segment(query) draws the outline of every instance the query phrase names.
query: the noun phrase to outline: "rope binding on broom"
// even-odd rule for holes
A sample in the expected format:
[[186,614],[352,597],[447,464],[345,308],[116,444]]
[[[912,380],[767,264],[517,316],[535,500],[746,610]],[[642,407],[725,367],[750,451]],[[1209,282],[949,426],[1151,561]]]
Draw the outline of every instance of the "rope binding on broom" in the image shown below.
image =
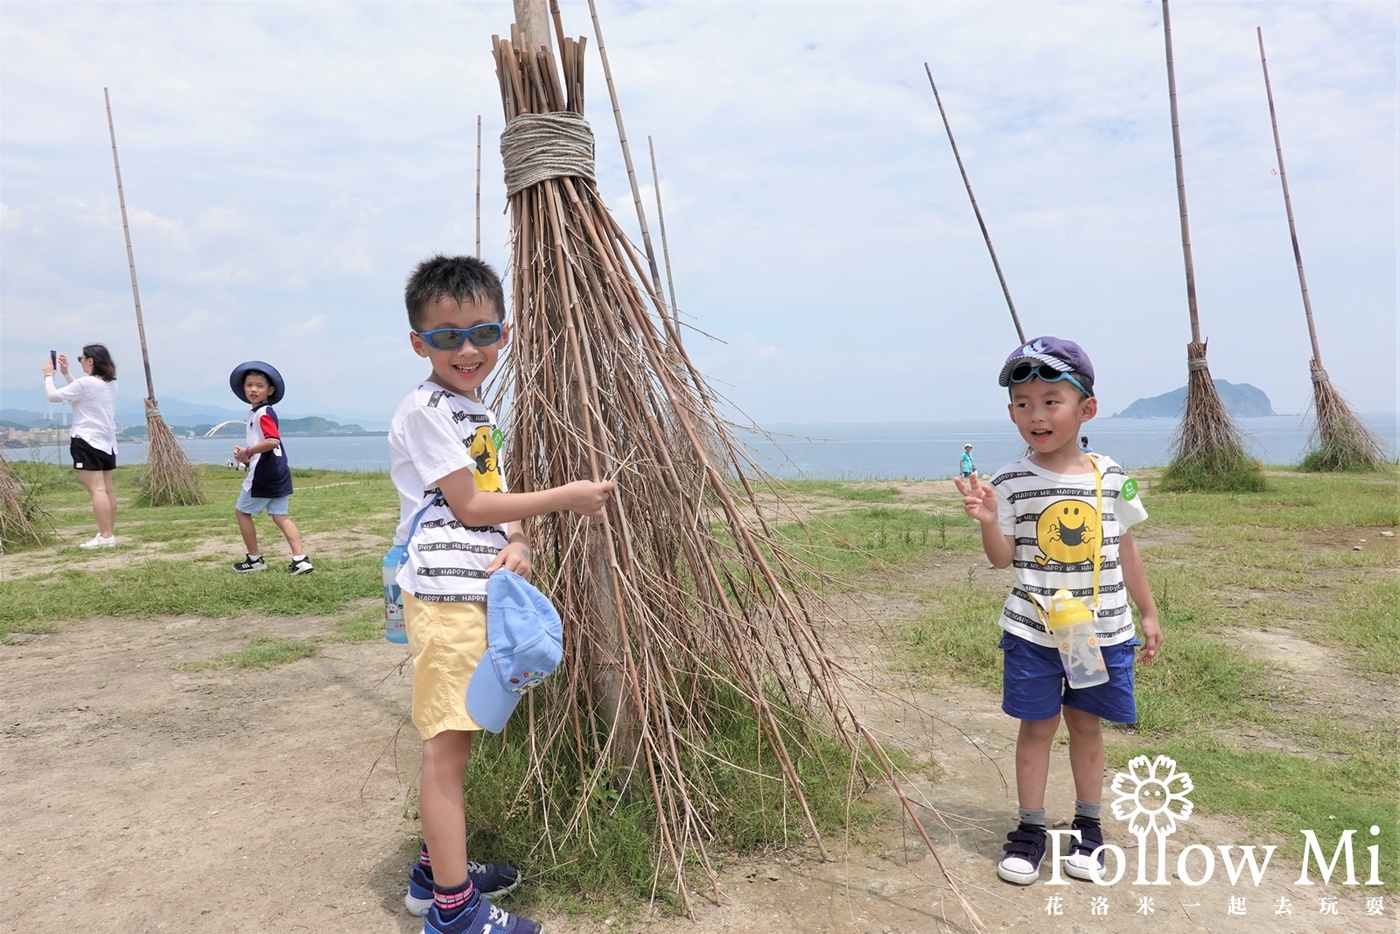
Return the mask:
[[502,134],[500,146],[504,165],[504,177],[508,198],[549,178],[572,176],[595,181],[594,165],[595,155],[593,134],[583,115],[565,111],[542,114],[523,113],[509,120]]

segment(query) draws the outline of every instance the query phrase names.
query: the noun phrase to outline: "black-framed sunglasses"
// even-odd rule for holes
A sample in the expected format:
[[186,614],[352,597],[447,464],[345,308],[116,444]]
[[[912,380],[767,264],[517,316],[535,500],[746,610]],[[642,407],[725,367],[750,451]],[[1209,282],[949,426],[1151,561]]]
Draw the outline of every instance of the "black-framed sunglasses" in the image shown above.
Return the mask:
[[432,348],[440,350],[456,350],[469,341],[474,347],[484,347],[500,342],[504,333],[504,326],[500,323],[486,323],[467,328],[441,328],[415,333]]
[[1094,394],[1068,371],[1060,371],[1047,364],[1040,364],[1029,362],[1024,362],[1014,367],[1009,376],[1009,383],[1018,384],[1036,378],[1046,382],[1053,382],[1063,380],[1067,380],[1088,398]]

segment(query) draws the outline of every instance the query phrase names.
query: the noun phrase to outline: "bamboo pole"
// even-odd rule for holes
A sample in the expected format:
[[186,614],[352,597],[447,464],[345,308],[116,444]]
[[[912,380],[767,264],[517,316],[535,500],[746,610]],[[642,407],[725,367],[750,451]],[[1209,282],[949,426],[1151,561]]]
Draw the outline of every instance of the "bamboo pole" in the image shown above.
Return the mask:
[[674,287],[662,202],[653,141],[652,137],[648,134],[648,143],[658,215],[659,232],[662,244],[667,288],[670,301],[670,306],[673,317],[678,316],[678,307]]
[[1278,172],[1281,184],[1291,242],[1311,346],[1313,363],[1320,368],[1322,364],[1320,350],[1298,237],[1285,166],[1274,100],[1269,75],[1261,27],[1257,27],[1257,36],[1273,136],[1278,164]]
[[1174,152],[1174,161],[1179,211],[1179,222],[1185,270],[1186,287],[1192,344],[1204,345],[1201,339],[1188,214],[1176,86],[1168,0],[1162,0],[1163,25],[1164,30],[1171,124]]
[[126,253],[127,257],[146,382],[148,399],[154,402],[155,396],[142,312],[132,244],[125,201],[111,106],[108,88],[104,87],[104,99],[109,129]]
[[513,35],[516,47],[532,55],[536,48],[551,46],[549,22],[546,16],[546,8],[543,0],[513,0],[515,19],[512,29],[514,33],[518,28],[518,39]]
[[475,255],[477,259],[481,259],[481,183],[482,161],[482,117],[478,114],[477,125],[476,168],[475,187]]
[[634,200],[644,247],[650,266],[652,290],[659,295],[661,287],[661,280],[644,211],[622,116],[594,0],[588,0],[603,69],[611,101],[629,181]]
[[927,61],[925,67],[933,94],[978,224],[982,234],[1003,293],[1019,340],[1025,342],[1026,336],[1020,321],[1007,283],[992,243],[988,229],[983,218],[954,138],[953,132]]
[[[636,759],[641,740],[640,703],[629,703],[626,667],[627,622],[617,607],[624,605],[611,572],[617,563],[606,519],[603,535],[592,538],[583,557],[592,579],[586,590],[592,597],[587,616],[590,621],[590,641],[595,652],[587,669],[591,689],[600,700],[599,708],[610,725],[610,743],[616,746],[612,757],[619,773],[627,775],[627,763]],[[582,96],[572,103],[570,92],[582,89],[581,52],[564,34],[557,2],[550,0],[548,18],[544,0],[514,0],[526,74],[510,80],[516,94],[529,87],[530,97],[516,101],[516,113],[547,112],[567,109],[582,114]],[[575,423],[585,425],[590,478],[599,480],[615,475],[615,463],[599,463],[598,450],[606,439],[593,436],[598,404],[589,398],[592,389],[585,375],[591,371],[577,360],[579,334],[572,319],[564,335],[576,358],[566,393]],[[563,254],[563,211],[556,188],[538,206],[543,208],[543,217],[536,220],[536,230],[554,232],[553,264],[557,270],[571,270]],[[566,65],[562,77],[548,38],[551,19],[559,40],[559,61]],[[566,288],[565,305],[573,306],[579,301],[576,288]],[[518,73],[502,54],[497,59],[513,77]],[[521,16],[531,24],[527,29]]]

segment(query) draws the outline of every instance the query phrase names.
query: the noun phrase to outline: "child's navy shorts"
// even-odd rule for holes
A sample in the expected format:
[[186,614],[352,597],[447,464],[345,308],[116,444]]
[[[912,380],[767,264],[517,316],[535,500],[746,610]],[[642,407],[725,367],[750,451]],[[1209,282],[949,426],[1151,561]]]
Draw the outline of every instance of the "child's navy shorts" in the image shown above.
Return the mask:
[[1109,676],[1107,683],[1086,688],[1074,689],[1069,687],[1057,648],[1039,645],[1005,632],[999,646],[1003,652],[1003,711],[1020,720],[1047,720],[1059,715],[1061,706],[1069,706],[1112,722],[1132,723],[1137,721],[1134,693],[1134,653],[1141,642],[1135,638],[1126,642],[1101,648]]

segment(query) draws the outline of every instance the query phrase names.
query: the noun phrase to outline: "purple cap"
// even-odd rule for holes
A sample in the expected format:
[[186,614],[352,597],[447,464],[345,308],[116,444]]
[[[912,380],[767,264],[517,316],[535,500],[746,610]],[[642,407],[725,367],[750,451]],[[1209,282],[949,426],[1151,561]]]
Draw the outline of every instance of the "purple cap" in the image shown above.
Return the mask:
[[1094,379],[1093,367],[1086,352],[1075,342],[1051,336],[1041,336],[1018,347],[1008,356],[999,376],[999,385],[1005,387],[1010,385],[1011,372],[1023,361],[1032,361],[1049,366],[1059,372],[1075,371],[1088,378],[1091,385]]

